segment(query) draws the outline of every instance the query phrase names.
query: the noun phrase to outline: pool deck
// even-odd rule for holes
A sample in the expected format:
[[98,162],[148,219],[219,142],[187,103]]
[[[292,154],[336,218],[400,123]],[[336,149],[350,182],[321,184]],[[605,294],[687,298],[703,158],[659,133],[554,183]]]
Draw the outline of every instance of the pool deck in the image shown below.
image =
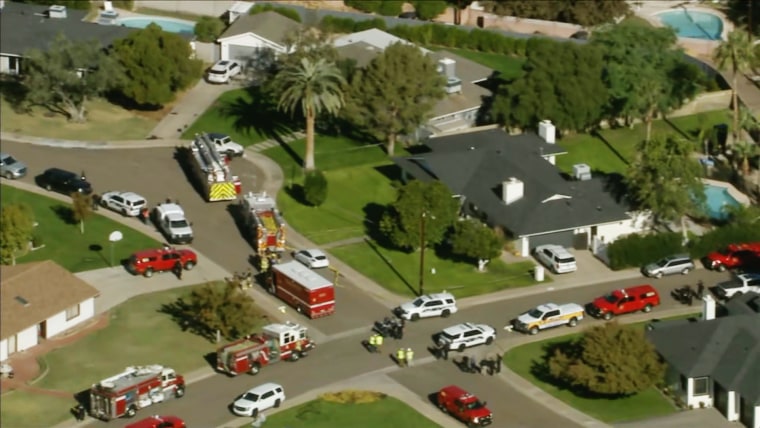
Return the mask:
[[725,188],[730,196],[732,197],[743,206],[749,206],[751,202],[748,196],[736,189],[732,184],[727,182],[708,179],[703,178],[702,181],[704,184],[711,185],[716,187]]

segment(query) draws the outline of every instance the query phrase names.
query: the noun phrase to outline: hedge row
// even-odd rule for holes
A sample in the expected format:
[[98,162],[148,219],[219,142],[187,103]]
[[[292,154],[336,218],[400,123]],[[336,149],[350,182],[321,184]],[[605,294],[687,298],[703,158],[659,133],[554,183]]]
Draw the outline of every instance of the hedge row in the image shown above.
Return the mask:
[[345,5],[367,13],[375,13],[386,16],[397,16],[402,12],[402,8],[404,1],[398,0],[344,0]]
[[384,19],[380,18],[369,20],[357,21],[347,18],[340,18],[332,16],[325,16],[320,23],[320,29],[330,33],[351,33],[376,28],[387,32],[416,44],[443,46],[509,55],[524,56],[528,39],[508,37],[495,32],[478,29],[468,31],[455,26],[428,24],[415,26],[399,25],[389,28]]

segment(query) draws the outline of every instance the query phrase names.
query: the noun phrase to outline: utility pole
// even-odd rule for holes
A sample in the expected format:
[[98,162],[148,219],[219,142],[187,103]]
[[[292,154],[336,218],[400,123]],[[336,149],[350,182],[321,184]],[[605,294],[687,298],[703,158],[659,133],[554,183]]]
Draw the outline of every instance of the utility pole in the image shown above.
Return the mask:
[[418,292],[420,296],[424,295],[424,269],[425,241],[425,228],[426,214],[424,211],[421,213],[420,226],[420,260],[419,283],[419,290]]

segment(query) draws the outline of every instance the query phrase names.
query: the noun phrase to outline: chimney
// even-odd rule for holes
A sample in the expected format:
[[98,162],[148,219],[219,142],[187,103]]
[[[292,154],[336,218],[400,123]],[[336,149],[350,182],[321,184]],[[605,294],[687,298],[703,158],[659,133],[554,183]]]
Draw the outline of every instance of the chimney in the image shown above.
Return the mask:
[[577,164],[573,165],[573,176],[576,180],[583,181],[590,180],[592,177],[591,170],[590,166],[584,163],[580,163],[582,164]]
[[66,18],[67,16],[67,11],[66,6],[56,5],[51,5],[48,10],[48,17],[51,18]]
[[706,321],[707,320],[711,320],[715,318],[716,314],[716,301],[711,295],[707,294],[702,298],[703,302],[703,310],[702,319]]
[[544,139],[545,143],[554,144],[555,142],[555,128],[553,124],[552,124],[550,120],[542,120],[539,124],[539,136]]
[[514,177],[510,177],[507,181],[502,182],[502,197],[504,202],[508,205],[519,200],[524,196],[524,183],[520,180]]
[[449,58],[443,58],[438,61],[438,71],[446,80],[445,89],[447,94],[456,93],[462,93],[461,80],[456,75],[456,61]]

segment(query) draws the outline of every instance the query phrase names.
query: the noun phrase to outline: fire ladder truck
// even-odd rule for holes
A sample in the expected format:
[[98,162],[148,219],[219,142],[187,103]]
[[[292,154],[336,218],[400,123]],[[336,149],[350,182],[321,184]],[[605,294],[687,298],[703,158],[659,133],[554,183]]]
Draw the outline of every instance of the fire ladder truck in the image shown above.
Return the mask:
[[191,144],[191,151],[190,162],[195,175],[201,187],[205,198],[209,202],[230,200],[234,200],[241,191],[241,183],[239,177],[232,175],[228,163],[228,159],[217,151],[215,145],[209,136],[205,133],[196,134],[195,138]]
[[181,375],[177,375],[173,369],[158,365],[127,367],[124,372],[103,380],[90,388],[90,415],[98,419],[109,420],[125,416],[130,418],[134,416],[138,410],[163,401],[170,397],[182,398],[185,393],[185,381]]
[[258,255],[262,270],[268,268],[268,257],[273,254],[282,252],[286,250],[285,229],[285,223],[276,207],[274,199],[265,192],[259,193],[250,192],[242,197],[240,202],[242,207],[253,245]]

